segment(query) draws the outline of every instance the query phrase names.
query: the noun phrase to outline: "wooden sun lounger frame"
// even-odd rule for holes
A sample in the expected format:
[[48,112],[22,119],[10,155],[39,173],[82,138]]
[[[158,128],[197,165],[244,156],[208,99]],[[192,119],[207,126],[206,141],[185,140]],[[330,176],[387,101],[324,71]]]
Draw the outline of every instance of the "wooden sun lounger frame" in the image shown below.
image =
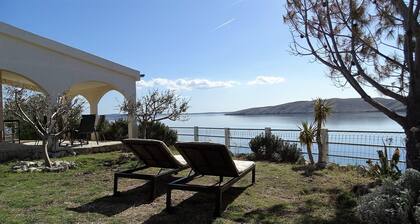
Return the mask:
[[220,216],[222,211],[223,199],[223,193],[231,187],[243,177],[252,171],[252,186],[255,182],[255,174],[256,168],[255,164],[251,164],[253,165],[238,174],[238,176],[232,177],[227,177],[230,178],[227,182],[223,183],[224,176],[219,176],[219,182],[214,185],[208,185],[188,184],[193,180],[199,177],[208,176],[213,176],[211,175],[205,175],[197,173],[190,174],[183,178],[178,179],[172,182],[167,185],[166,200],[166,210],[171,213],[173,210],[171,203],[172,190],[179,190],[199,192],[205,193],[214,194],[215,198],[215,207],[213,215],[216,216]]
[[[147,165],[148,161],[143,161],[145,164],[137,168],[127,170],[120,172],[114,173],[114,182],[113,195],[117,197],[120,193],[118,190],[118,180],[121,178],[133,179],[150,180],[152,188],[151,190],[150,199],[153,200],[158,195],[157,186],[159,180],[169,175],[176,174],[181,171],[189,168],[188,165],[168,168],[164,166],[159,166],[151,164]],[[161,144],[161,147],[167,147],[163,142],[156,140],[150,140],[130,139],[126,139],[121,141],[127,145],[141,161],[141,155],[137,154],[136,150],[131,148],[134,145],[149,144],[153,143],[154,144]],[[147,174],[135,173],[152,167],[160,168],[159,172],[155,175],[151,174]],[[157,159],[153,155],[153,153],[148,154],[155,159]],[[142,142],[149,142],[147,143],[140,143]]]
[[158,173],[154,175],[152,174],[145,174],[135,173],[135,172],[144,170],[150,168],[149,166],[145,165],[142,166],[137,168],[124,171],[120,172],[114,173],[114,182],[113,195],[117,197],[120,193],[118,190],[118,180],[121,178],[136,179],[147,180],[151,182],[152,189],[151,190],[150,199],[153,200],[158,195],[157,188],[158,182],[160,179],[173,174],[176,174],[181,171],[190,168],[188,167],[184,167],[176,169],[167,169],[164,171],[165,169],[161,168]]

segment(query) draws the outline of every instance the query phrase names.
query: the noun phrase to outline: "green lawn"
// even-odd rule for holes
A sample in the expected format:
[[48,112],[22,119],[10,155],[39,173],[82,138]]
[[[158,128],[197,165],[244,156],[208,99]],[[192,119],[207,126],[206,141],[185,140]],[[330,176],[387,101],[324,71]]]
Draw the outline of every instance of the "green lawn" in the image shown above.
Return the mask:
[[[165,195],[163,189],[161,196],[151,202],[146,200],[149,187],[144,181],[130,180],[121,180],[120,188],[124,193],[119,197],[112,197],[113,175],[115,171],[135,166],[134,161],[119,165],[109,166],[110,160],[116,160],[121,153],[115,152],[64,158],[68,160],[75,160],[79,168],[62,173],[23,173],[19,174],[10,172],[11,163],[0,165],[0,223],[143,223],[288,223],[357,223],[352,208],[355,202],[348,192],[354,184],[369,183],[371,180],[358,174],[355,170],[342,168],[328,169],[316,172],[310,177],[305,176],[298,165],[279,164],[263,162],[257,162],[257,183],[250,187],[251,179],[250,175],[244,178],[225,194],[228,203],[222,217],[216,219],[212,218],[213,205],[212,196],[199,193],[195,194],[190,192],[174,191],[172,195],[175,208],[175,214],[168,214],[164,211],[165,203]],[[218,179],[206,178],[202,180],[210,184]],[[185,171],[178,175],[186,175]]]

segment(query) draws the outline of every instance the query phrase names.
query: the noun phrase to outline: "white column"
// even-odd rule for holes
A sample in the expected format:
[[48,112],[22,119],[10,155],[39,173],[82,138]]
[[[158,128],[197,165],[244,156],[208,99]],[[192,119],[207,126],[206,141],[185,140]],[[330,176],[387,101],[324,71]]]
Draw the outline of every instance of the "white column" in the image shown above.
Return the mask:
[[94,114],[99,115],[97,114],[98,112],[98,105],[99,101],[97,100],[89,100],[90,112],[90,114]]
[[[92,100],[93,99],[89,100],[90,112],[90,114],[94,114],[96,115],[96,119],[98,119],[98,109],[99,97],[98,99]],[[91,133],[91,139],[96,141],[97,140],[94,133]],[[96,126],[96,122],[95,120],[95,124]]]
[[136,120],[134,114],[128,114],[128,137],[131,138],[138,138],[138,129]]
[[[138,129],[137,122],[135,114],[129,113],[127,118],[128,124],[128,137],[131,138],[138,138]],[[124,97],[125,95],[126,100],[128,100],[133,103],[135,103],[137,99],[136,94],[136,83],[134,82],[129,86],[131,87],[127,88],[128,92],[125,92]]]

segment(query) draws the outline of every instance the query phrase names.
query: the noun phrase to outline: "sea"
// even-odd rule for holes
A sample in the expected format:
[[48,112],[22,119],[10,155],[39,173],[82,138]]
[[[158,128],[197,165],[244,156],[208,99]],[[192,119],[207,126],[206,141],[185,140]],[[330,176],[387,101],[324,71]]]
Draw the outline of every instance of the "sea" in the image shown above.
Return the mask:
[[[175,121],[165,120],[163,122],[172,127],[191,127],[195,126],[204,127],[231,128],[264,128],[269,127],[275,129],[297,129],[303,120],[304,121],[313,122],[313,114],[292,114],[270,115],[225,115],[225,113],[192,113],[186,115],[180,120]],[[385,116],[384,114],[376,112],[370,112],[368,113],[333,113],[327,120],[325,127],[332,130],[344,130],[367,131],[402,131],[402,128],[395,122]],[[110,114],[106,116],[108,120],[113,121],[119,119],[123,119],[127,116],[123,114]]]
[[[304,121],[313,122],[313,114],[293,114],[271,115],[226,115],[223,113],[201,113],[199,114],[190,114],[185,116],[184,120],[172,121],[164,121],[164,123],[170,126],[190,126],[217,127],[240,128],[262,128],[269,127],[275,129],[297,129],[300,124]],[[370,113],[336,113],[331,115],[328,119],[325,126],[329,129],[339,130],[382,131],[402,131],[402,128],[398,124],[391,120],[381,113],[372,112]]]

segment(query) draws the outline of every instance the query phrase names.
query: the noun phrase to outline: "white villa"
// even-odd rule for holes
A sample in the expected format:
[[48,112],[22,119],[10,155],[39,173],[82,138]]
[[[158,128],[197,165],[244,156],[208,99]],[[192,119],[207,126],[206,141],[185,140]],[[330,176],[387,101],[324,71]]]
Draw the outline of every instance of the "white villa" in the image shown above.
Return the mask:
[[[0,87],[4,84],[15,86],[28,88],[37,91],[43,92],[51,96],[52,99],[66,91],[70,97],[74,97],[78,95],[85,97],[90,105],[90,114],[98,114],[98,104],[102,96],[111,90],[115,90],[119,92],[127,99],[136,99],[136,81],[139,81],[141,76],[139,71],[124,66],[116,63],[71,47],[17,28],[13,26],[0,22]],[[128,132],[130,137],[136,136],[136,123],[133,115],[129,113],[128,117],[129,125]],[[3,120],[3,112],[2,91],[0,91],[0,127],[4,127]]]

